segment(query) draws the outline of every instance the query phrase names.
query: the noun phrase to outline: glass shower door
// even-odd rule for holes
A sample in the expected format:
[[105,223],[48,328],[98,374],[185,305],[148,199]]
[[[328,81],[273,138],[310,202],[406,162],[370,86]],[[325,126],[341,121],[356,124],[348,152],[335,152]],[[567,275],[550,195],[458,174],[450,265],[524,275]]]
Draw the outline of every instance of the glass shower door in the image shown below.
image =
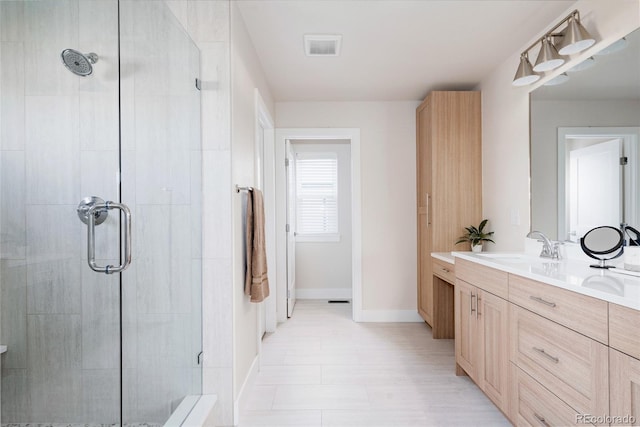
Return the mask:
[[[2,356],[1,422],[17,425],[62,423],[66,426],[121,425],[162,425],[186,395],[201,393],[200,353],[201,349],[201,206],[200,96],[194,80],[199,76],[199,51],[162,1],[104,0],[50,0],[0,1],[0,343],[9,348]],[[132,264],[122,273],[92,271],[89,265],[91,250],[87,227],[76,212],[80,201],[92,195],[129,206],[132,214]],[[125,216],[111,209],[105,221],[95,227],[95,267],[118,266],[124,261]]]
[[[33,0],[35,1],[0,1],[0,120],[0,233],[1,343],[9,346],[2,358],[2,422],[23,425],[30,423],[115,424],[120,423],[120,275],[97,274],[89,268],[87,261],[87,229],[75,211],[82,198],[95,195],[107,200],[120,200],[119,143],[118,2],[114,0]],[[119,264],[119,214],[111,212],[106,221],[96,228],[96,260],[100,265]],[[67,66],[61,61],[66,54]]]
[[123,294],[123,424],[128,425],[147,424],[162,425],[185,396],[201,394],[201,371],[200,367],[201,337],[201,191],[200,93],[196,85],[200,67],[199,50],[164,2],[153,0],[121,0],[121,64],[122,176],[123,182],[122,199],[131,209],[135,219],[133,264],[123,274],[122,290]]

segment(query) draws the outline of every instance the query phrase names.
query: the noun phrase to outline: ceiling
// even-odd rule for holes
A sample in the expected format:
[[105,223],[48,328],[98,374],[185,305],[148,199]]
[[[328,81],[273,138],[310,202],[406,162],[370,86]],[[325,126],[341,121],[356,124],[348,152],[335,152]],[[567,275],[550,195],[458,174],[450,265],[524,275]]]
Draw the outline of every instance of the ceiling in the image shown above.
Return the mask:
[[[472,89],[495,68],[560,17],[576,1],[554,0],[446,0],[243,0],[237,2],[276,101],[347,101],[420,100],[431,90]],[[338,57],[306,57],[303,48],[303,35],[320,33],[342,34],[342,54]],[[513,63],[514,74],[518,64]]]

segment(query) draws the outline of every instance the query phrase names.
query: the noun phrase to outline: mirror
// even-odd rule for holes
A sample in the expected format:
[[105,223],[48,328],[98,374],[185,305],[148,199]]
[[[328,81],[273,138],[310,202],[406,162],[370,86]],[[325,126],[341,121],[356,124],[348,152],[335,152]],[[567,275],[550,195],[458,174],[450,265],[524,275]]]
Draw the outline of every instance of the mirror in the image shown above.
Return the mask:
[[640,29],[602,50],[567,72],[568,80],[560,84],[542,86],[530,94],[531,229],[544,231],[549,237],[557,240],[577,242],[589,230],[598,226],[620,227],[625,223],[640,229]]
[[590,257],[599,261],[599,263],[590,266],[594,268],[606,269],[612,266],[606,265],[606,261],[616,258],[622,255],[623,251],[623,245],[624,241],[622,231],[616,227],[608,226],[600,226],[592,229],[586,232],[580,240],[580,244],[583,251]]

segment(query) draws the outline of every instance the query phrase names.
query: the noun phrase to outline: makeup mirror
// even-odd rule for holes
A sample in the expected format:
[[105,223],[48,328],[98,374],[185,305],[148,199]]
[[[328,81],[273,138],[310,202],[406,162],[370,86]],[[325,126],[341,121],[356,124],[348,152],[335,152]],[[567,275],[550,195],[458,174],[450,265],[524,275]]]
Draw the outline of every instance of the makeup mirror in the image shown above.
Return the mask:
[[583,251],[590,257],[600,262],[589,266],[593,268],[607,269],[614,266],[606,265],[606,261],[617,258],[622,255],[624,242],[622,230],[611,226],[601,226],[589,230],[580,240],[580,244]]

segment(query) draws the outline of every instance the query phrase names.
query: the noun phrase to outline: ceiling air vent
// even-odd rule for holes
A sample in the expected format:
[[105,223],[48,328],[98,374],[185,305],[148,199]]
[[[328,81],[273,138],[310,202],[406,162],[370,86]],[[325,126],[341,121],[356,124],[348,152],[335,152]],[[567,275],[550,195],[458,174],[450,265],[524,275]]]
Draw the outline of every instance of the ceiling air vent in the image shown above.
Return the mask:
[[340,52],[342,35],[305,35],[304,38],[305,52],[307,56],[339,56]]

